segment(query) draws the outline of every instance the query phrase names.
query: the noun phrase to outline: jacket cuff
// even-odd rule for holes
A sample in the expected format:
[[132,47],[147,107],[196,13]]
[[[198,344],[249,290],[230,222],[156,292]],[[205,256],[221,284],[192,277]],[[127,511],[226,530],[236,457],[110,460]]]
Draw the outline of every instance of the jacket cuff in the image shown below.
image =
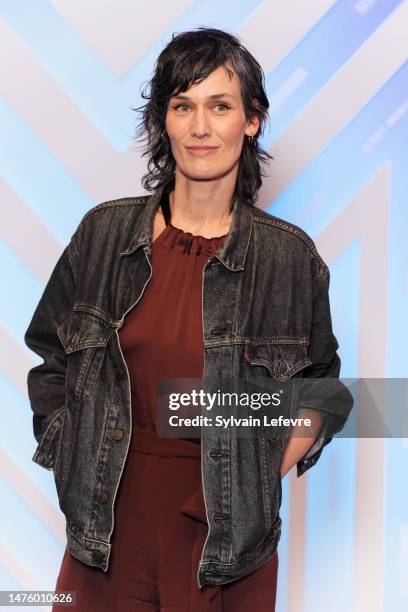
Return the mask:
[[317,437],[310,448],[302,458],[297,463],[297,477],[299,477],[316,464],[322,453],[324,447],[332,441],[333,437],[333,432],[337,430],[336,426],[339,419],[337,415],[333,415],[329,413],[324,413],[320,411],[325,417],[323,424]]
[[55,463],[58,453],[65,413],[65,406],[51,416],[51,420],[45,430],[31,460],[47,470],[54,470]]

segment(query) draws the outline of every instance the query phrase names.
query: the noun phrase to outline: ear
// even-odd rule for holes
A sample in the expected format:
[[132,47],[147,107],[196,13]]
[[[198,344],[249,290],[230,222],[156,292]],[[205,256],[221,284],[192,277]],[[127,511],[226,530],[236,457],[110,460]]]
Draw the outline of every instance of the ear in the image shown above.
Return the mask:
[[[247,136],[253,135],[254,136],[258,133],[260,124],[260,121],[258,116],[255,112],[247,122],[247,128],[245,132]],[[255,96],[252,100],[253,105],[259,108],[260,106],[258,99]]]

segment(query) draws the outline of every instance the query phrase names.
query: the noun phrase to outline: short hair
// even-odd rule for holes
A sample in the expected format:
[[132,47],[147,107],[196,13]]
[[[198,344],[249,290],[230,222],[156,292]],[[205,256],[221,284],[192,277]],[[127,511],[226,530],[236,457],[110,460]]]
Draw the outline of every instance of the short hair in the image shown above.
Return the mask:
[[[261,165],[274,158],[259,146],[258,139],[263,132],[268,115],[269,104],[265,91],[263,70],[258,62],[236,37],[226,32],[211,27],[202,27],[173,35],[171,40],[157,58],[152,78],[147,83],[147,88],[140,93],[143,99],[148,100],[146,104],[133,110],[141,113],[142,117],[135,134],[136,140],[148,140],[143,156],[148,155],[148,172],[142,178],[142,186],[148,191],[153,191],[162,185],[170,183],[174,186],[175,160],[171,150],[170,140],[165,130],[165,123],[169,99],[174,95],[186,91],[195,83],[204,79],[221,65],[231,74],[226,63],[230,63],[239,78],[241,94],[246,120],[257,113],[260,121],[259,129],[252,142],[245,137],[241,153],[234,196],[249,205],[254,205],[258,197],[257,193],[262,184],[263,173]],[[258,104],[253,104],[253,97],[257,99]]]

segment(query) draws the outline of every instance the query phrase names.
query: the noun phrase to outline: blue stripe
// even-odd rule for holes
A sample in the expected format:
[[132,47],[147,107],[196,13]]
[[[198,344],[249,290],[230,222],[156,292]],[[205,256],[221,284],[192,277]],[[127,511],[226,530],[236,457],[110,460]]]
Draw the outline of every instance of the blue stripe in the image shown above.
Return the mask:
[[0,171],[3,178],[14,191],[40,219],[44,226],[64,245],[68,242],[74,230],[85,212],[95,204],[64,166],[60,164],[53,154],[29,127],[5,102],[0,100],[0,131],[2,135],[2,145],[0,149]]

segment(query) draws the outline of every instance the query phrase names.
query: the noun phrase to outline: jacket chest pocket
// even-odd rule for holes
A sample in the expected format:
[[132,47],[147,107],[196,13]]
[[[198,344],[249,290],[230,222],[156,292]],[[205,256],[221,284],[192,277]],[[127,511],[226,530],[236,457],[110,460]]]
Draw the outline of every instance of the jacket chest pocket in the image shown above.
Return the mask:
[[289,338],[284,341],[270,342],[263,344],[248,343],[244,347],[244,358],[249,366],[259,369],[260,374],[263,368],[265,376],[269,376],[278,381],[284,382],[297,374],[312,363],[307,351],[307,342]]
[[105,352],[104,350],[112,334],[114,328],[102,318],[91,313],[73,309],[70,314],[58,328],[58,335],[67,357],[66,390],[68,396],[74,395],[77,399],[82,393],[88,396],[92,395],[95,383]]
[[[299,389],[299,378],[303,378],[303,370],[313,363],[307,352],[307,339],[285,338],[285,341],[268,342],[267,344],[260,344],[248,343],[244,348],[244,358],[249,370],[250,392],[255,393],[266,392],[270,394],[276,393],[276,403],[263,409],[266,417],[295,417],[297,412],[297,401]],[[291,428],[283,423],[275,427],[268,427],[266,436],[285,440],[290,433]]]

